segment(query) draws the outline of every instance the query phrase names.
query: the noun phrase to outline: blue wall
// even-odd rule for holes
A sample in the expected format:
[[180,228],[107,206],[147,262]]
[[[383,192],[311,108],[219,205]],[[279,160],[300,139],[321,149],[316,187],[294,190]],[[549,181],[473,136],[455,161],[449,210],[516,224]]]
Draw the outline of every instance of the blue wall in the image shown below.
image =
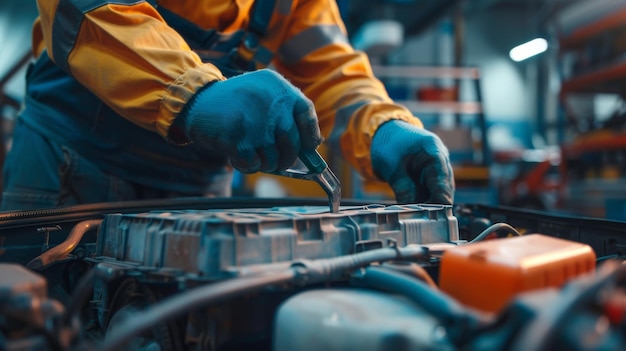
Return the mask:
[[[23,55],[31,49],[31,31],[33,22],[37,15],[36,0],[0,0],[0,53],[2,53],[2,59],[0,59],[0,77],[3,77],[19,60]],[[24,74],[25,70],[23,70],[9,82],[5,88],[5,93],[19,100],[23,98],[25,84],[24,81]]]

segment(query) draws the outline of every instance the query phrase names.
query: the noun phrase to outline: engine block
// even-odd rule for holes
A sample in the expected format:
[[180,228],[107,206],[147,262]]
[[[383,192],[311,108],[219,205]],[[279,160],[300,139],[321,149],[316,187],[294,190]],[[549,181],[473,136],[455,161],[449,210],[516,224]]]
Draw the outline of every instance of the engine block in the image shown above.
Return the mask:
[[98,242],[97,255],[147,267],[180,269],[188,273],[197,274],[205,279],[219,279],[231,276],[234,268],[307,259],[313,259],[337,257],[369,249],[387,246],[390,240],[400,246],[455,241],[459,239],[458,224],[450,206],[432,205],[380,206],[379,205],[344,208],[337,214],[329,214],[326,207],[281,207],[260,209],[157,211],[135,214],[107,214],[102,224]]

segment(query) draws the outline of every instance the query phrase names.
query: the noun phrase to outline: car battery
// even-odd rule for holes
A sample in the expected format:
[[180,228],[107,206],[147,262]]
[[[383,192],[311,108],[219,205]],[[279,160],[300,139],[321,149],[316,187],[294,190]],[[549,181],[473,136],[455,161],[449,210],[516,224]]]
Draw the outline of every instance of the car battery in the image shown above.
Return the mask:
[[446,250],[442,257],[439,280],[441,289],[464,304],[486,312],[496,312],[506,305],[512,297],[522,292],[549,287],[560,287],[573,278],[594,271],[595,267],[595,253],[588,245],[538,234],[531,234],[518,237],[488,240],[456,247]]
[[384,247],[392,243],[399,246],[455,241],[459,239],[458,224],[450,206],[436,205],[370,205],[372,206],[343,207],[339,213],[328,213],[328,207],[283,207],[254,209],[157,211],[135,214],[111,214],[106,216],[100,228],[97,251],[99,256],[147,267],[177,269],[209,279],[227,278],[239,268],[304,259],[315,259],[339,257],[365,250]]

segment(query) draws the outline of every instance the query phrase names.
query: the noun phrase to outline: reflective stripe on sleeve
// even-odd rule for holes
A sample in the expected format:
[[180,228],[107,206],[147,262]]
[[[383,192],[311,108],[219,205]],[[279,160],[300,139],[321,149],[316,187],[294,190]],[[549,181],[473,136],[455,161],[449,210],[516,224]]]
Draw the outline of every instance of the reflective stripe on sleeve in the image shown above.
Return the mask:
[[347,44],[348,40],[338,25],[317,25],[309,28],[297,34],[282,44],[279,50],[279,56],[285,64],[294,64],[300,61],[307,55],[328,45],[336,43]]
[[340,137],[346,130],[349,124],[352,117],[357,110],[368,103],[368,101],[361,101],[342,107],[336,111],[334,125],[332,131],[329,136],[328,141],[331,145],[338,145]]
[[118,0],[114,1],[98,0],[61,0],[58,5],[52,28],[52,39],[53,37],[52,49],[55,63],[67,72],[69,72],[68,61],[69,55],[73,48],[85,14],[99,7],[110,4],[132,5],[144,2],[144,0]]

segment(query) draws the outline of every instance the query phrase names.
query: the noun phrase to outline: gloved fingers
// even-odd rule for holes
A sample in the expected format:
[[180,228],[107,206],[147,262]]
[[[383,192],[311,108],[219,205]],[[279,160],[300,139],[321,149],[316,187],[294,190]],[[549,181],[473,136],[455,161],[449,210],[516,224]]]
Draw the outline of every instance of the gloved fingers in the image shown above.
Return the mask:
[[288,130],[277,129],[276,134],[276,143],[279,154],[278,162],[276,170],[284,170],[293,165],[298,155],[298,151],[300,148],[300,138],[297,127],[292,123],[291,126]]
[[313,103],[298,89],[277,73],[267,70],[263,70],[245,74],[218,82],[203,90],[192,100],[182,119],[189,138],[204,148],[224,152],[229,156],[232,166],[242,172],[247,173],[262,171],[270,172],[288,168],[295,160],[301,149],[310,150],[315,149],[321,142],[321,135]]
[[397,203],[400,204],[416,203],[417,201],[416,197],[417,191],[417,187],[415,182],[414,182],[406,171],[406,167],[401,167],[398,172],[392,176],[392,179],[388,182],[394,193]]
[[254,151],[239,151],[236,156],[231,157],[231,165],[235,168],[243,173],[254,173],[260,171],[271,173],[280,170],[286,169],[294,163],[297,157],[297,153],[299,141],[293,134],[287,135],[284,133],[277,133],[276,143],[266,145],[258,148]]
[[308,99],[302,95],[302,98],[296,99],[293,108],[293,116],[300,135],[300,147],[306,150],[312,150],[317,148],[321,143],[322,139],[317,117],[313,103]]
[[261,168],[261,159],[256,150],[254,149],[246,149],[248,150],[239,151],[236,156],[231,156],[230,161],[231,165],[236,169],[241,172],[247,174],[258,172]]
[[430,197],[424,202],[426,203],[452,205],[454,197],[454,192],[453,187],[449,184],[451,183],[440,178],[436,180],[432,178],[428,189],[435,189],[430,192]]
[[420,158],[422,162],[413,165],[413,174],[419,174],[418,181],[420,185],[419,188],[428,189],[428,195],[424,202],[438,204],[444,204],[451,205],[453,201],[454,191],[454,181],[452,169],[449,162],[442,152],[427,159]]
[[258,149],[257,153],[260,159],[260,171],[265,172],[274,172],[277,170],[279,161],[280,153],[276,144],[272,144]]
[[416,191],[416,187],[414,183],[408,178],[404,178],[393,185],[392,186],[396,199],[397,204],[405,204],[420,203],[415,197]]
[[372,165],[377,176],[389,183],[393,188],[398,202],[452,204],[454,189],[454,182],[447,149],[439,137],[433,133],[401,121],[389,121],[380,126],[372,140],[371,151]]

